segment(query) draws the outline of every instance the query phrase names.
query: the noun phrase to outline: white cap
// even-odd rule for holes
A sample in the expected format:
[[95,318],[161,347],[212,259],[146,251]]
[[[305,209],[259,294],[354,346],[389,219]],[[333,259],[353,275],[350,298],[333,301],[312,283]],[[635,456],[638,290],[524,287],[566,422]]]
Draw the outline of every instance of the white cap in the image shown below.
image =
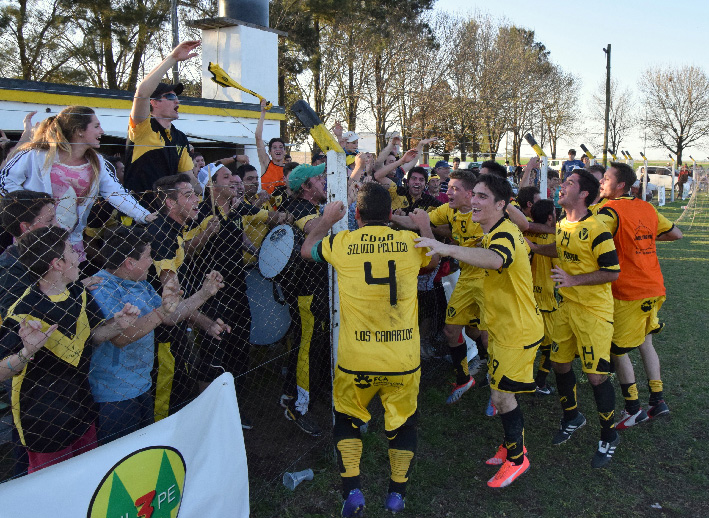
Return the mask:
[[359,138],[358,134],[353,131],[346,131],[342,136],[342,137],[346,142],[351,143],[356,141],[360,139]]

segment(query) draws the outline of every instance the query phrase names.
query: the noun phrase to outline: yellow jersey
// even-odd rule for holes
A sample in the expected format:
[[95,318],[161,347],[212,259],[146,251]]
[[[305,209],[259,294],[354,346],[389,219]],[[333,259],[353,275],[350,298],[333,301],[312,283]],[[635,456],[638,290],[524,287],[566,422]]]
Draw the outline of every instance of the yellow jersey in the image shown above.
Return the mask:
[[537,345],[541,342],[544,334],[543,321],[533,294],[532,274],[528,256],[529,248],[519,228],[507,218],[501,218],[482,239],[482,247],[495,252],[503,258],[503,266],[498,270],[484,269],[484,303],[481,307],[481,319],[490,336],[491,343],[505,347],[522,349]]
[[[429,217],[433,226],[438,226],[448,224],[451,230],[453,239],[459,246],[479,247],[484,234],[482,227],[471,219],[472,211],[464,213],[452,208],[446,203],[429,212]],[[482,278],[484,275],[484,270],[468,264],[461,262],[461,277],[470,278]]]
[[[602,271],[619,272],[620,268],[617,254],[612,236],[607,227],[589,211],[583,218],[576,222],[570,222],[565,218],[557,223],[556,244],[559,266],[570,275],[576,275]],[[611,289],[611,282],[602,284],[565,287],[559,288],[559,293],[563,298],[581,304],[590,312],[610,322],[613,321],[614,306]]]
[[[559,308],[554,291],[554,283],[551,277],[551,271],[555,262],[552,258],[538,254],[531,253],[531,261],[530,259],[533,282],[533,289],[535,298],[537,305],[541,311],[553,311]],[[524,233],[524,236],[532,242],[539,245],[553,244],[556,240],[555,234],[549,234]]]
[[383,225],[368,225],[353,231],[342,231],[319,242],[313,250],[313,259],[330,263],[337,270],[341,312],[338,354],[338,368],[347,373],[396,374],[415,372],[420,366],[420,342],[418,324],[418,312],[417,285],[419,270],[430,262],[427,248],[414,248],[417,233],[395,230]]

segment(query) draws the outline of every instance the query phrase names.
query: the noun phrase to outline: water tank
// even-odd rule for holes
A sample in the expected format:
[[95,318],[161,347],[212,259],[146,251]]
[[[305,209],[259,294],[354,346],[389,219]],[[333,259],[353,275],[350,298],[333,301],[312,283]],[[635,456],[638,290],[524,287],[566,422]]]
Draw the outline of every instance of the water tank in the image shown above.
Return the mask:
[[218,16],[230,18],[265,27],[269,27],[269,0],[219,0],[219,5]]

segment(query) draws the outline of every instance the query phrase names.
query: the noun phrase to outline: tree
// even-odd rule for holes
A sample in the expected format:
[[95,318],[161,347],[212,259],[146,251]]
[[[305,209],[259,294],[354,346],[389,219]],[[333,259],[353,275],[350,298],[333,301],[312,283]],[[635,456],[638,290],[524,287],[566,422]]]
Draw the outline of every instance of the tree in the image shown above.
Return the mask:
[[648,130],[649,137],[656,147],[664,148],[676,154],[678,166],[682,164],[682,153],[688,147],[704,139],[709,131],[709,79],[703,70],[694,66],[683,66],[681,67],[651,68],[646,70],[640,79],[639,88],[643,96],[642,103],[647,115],[644,122]]
[[170,0],[76,0],[71,2],[72,18],[72,31],[68,31],[61,40],[66,50],[72,54],[75,61],[85,70],[92,85],[101,88],[134,90],[137,85],[140,71],[149,48],[158,48],[162,38],[156,38],[162,26],[170,20]]
[[11,37],[3,41],[1,47],[3,56],[2,71],[4,76],[20,78],[26,80],[64,82],[82,82],[86,76],[68,65],[72,57],[71,53],[62,48],[58,41],[61,36],[67,29],[70,19],[69,14],[62,0],[16,0],[6,3],[0,9],[0,30]]
[[535,32],[513,26],[511,27],[501,27],[497,42],[498,51],[507,64],[504,71],[508,74],[500,78],[500,85],[505,85],[508,89],[506,102],[509,119],[509,127],[513,137],[512,157],[515,164],[520,164],[522,141],[526,133],[532,130],[533,114],[538,113],[541,98],[542,86],[548,80],[552,66],[548,59],[549,53],[543,44],[535,41]]
[[566,73],[558,66],[552,66],[550,77],[545,83],[541,109],[542,118],[547,128],[550,146],[551,158],[555,159],[557,155],[557,143],[560,138],[574,134],[579,119],[578,114],[578,102],[580,83],[572,74]]
[[[611,84],[608,137],[608,145],[611,150],[618,153],[622,143],[636,124],[634,113],[635,107],[632,94],[629,88],[621,90],[617,81],[612,79]],[[605,113],[605,81],[601,81],[590,102],[591,116],[595,128],[600,128],[600,136],[603,132]]]

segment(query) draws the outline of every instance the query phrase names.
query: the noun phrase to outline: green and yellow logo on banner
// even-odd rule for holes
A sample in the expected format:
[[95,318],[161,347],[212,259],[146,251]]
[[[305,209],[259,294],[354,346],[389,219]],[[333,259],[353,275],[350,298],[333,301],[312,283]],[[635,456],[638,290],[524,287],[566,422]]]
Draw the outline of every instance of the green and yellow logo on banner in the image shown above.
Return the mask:
[[97,488],[92,498],[87,518],[177,518],[183,495],[186,467],[183,457],[176,449],[168,447],[150,447],[132,453],[121,460],[106,474]]

